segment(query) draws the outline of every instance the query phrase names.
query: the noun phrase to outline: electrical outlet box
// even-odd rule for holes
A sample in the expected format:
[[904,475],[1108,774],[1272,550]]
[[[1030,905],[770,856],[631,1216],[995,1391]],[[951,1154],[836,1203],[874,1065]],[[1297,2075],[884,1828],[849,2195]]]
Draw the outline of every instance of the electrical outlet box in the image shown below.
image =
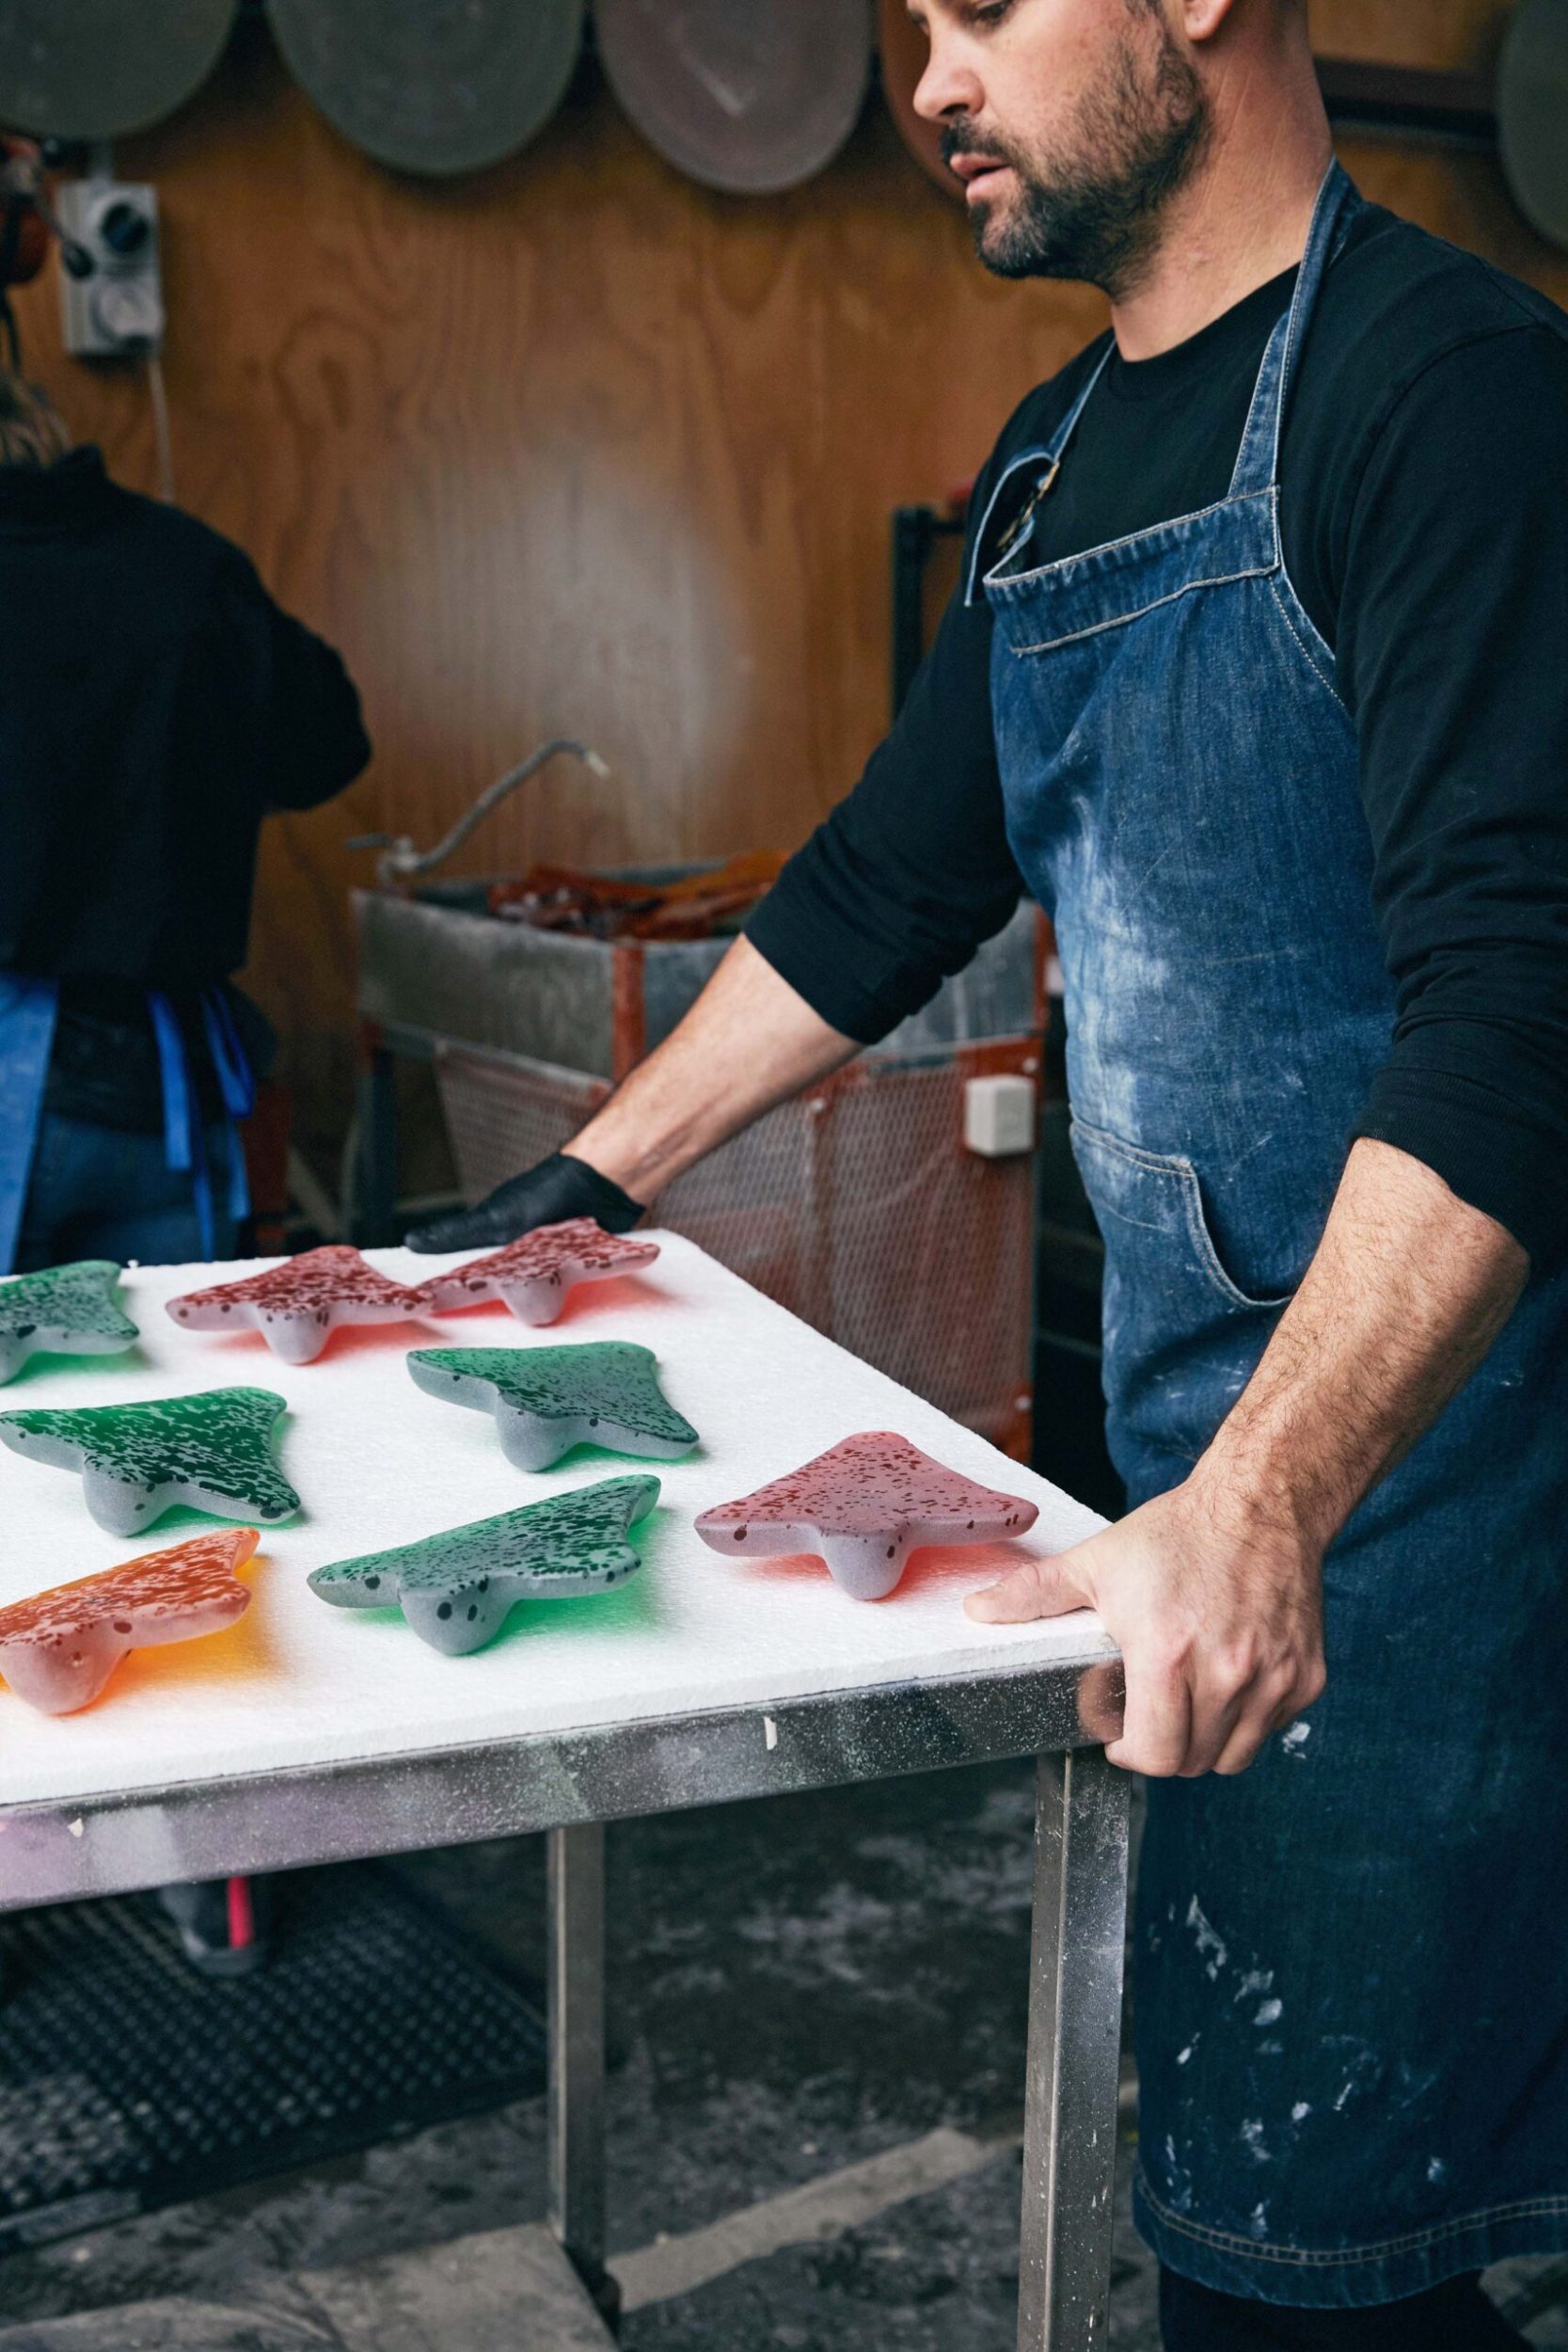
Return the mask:
[[60,183],[55,195],[61,225],[76,251],[62,258],[64,341],[67,351],[74,357],[109,357],[154,352],[161,344],[165,326],[156,191],[150,185],[98,179]]
[[963,1098],[964,1144],[969,1151],[989,1158],[1014,1156],[1033,1152],[1037,1138],[1037,1098],[1034,1081],[1022,1074],[1005,1074],[974,1078],[965,1084]]

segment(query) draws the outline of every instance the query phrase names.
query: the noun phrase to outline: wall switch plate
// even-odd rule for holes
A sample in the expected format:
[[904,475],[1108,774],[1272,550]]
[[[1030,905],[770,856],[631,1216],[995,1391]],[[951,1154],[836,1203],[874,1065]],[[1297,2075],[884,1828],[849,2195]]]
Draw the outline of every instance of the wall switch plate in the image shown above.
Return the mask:
[[1032,1152],[1037,1141],[1037,1098],[1035,1083],[1024,1075],[1004,1074],[974,1078],[965,1084],[963,1099],[965,1148],[981,1156],[996,1158]]
[[78,276],[63,266],[61,274],[64,339],[67,351],[73,357],[110,357],[155,352],[162,342],[165,322],[161,278],[157,194],[150,184],[119,183],[107,178],[88,178],[58,184],[55,199],[62,227],[89,265]]

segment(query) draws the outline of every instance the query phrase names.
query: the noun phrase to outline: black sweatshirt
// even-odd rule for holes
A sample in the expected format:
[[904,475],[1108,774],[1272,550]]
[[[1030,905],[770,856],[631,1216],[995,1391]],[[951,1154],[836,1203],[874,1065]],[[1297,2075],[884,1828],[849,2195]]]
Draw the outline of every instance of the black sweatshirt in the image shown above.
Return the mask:
[[275,604],[242,550],[192,517],[112,484],[95,449],[82,448],[47,469],[0,467],[0,969],[60,980],[62,1010],[49,1096],[50,1109],[119,1125],[158,1125],[157,1060],[144,1002],[148,987],[168,991],[186,1017],[197,992],[218,984],[245,961],[258,834],[266,808],[309,809],[337,794],[370,756],[355,689],[334,651]]
[[[1538,1262],[1560,1260],[1568,1245],[1568,319],[1489,265],[1370,207],[1329,272],[1295,383],[1282,448],[1282,536],[1290,578],[1336,656],[1336,684],[1358,729],[1364,806],[1375,853],[1375,906],[1399,1006],[1389,1052],[1355,1131],[1402,1148],[1516,1235]],[[851,794],[798,854],[749,927],[752,942],[828,1023],[863,1043],[887,1034],[1008,918],[1022,885],[1005,834],[990,702],[990,614],[959,591],[896,725]],[[1266,342],[1293,288],[1293,271],[1258,291],[1185,344],[1136,365],[1113,356],[1040,516],[1029,560],[1041,565],[1201,509],[1226,495]],[[1085,381],[1090,352],[1027,397],[1007,425],[971,501],[973,531],[1008,458],[1048,439]],[[1033,485],[1026,467],[1015,478],[1020,501]]]

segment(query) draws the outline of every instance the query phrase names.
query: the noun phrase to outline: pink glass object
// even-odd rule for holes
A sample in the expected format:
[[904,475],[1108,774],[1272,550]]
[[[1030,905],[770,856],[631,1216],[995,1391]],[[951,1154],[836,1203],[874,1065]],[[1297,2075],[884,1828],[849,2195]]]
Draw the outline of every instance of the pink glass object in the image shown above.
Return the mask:
[[972,1483],[927,1455],[895,1432],[866,1432],[852,1436],[786,1476],[738,1501],[713,1507],[697,1518],[696,1530],[714,1549],[750,1557],[815,1552],[823,1557],[835,1581],[855,1599],[881,1600],[897,1585],[910,1553],[923,1546],[979,1543],[1022,1534],[1038,1517],[1036,1503]]
[[189,1293],[166,1302],[166,1311],[182,1327],[206,1331],[250,1327],[260,1331],[274,1354],[290,1364],[305,1364],[319,1357],[335,1328],[344,1325],[380,1325],[408,1320],[420,1312],[420,1295],[378,1273],[352,1246],[325,1246],[299,1255],[251,1278]]
[[255,1552],[260,1538],[255,1529],[236,1528],[206,1534],[99,1574],[35,1595],[0,1610],[0,1674],[17,1696],[44,1713],[62,1714],[80,1709],[97,1697],[124,1656],[133,1648],[170,1644],[221,1630],[239,1619],[248,1605],[251,1594],[233,1572]]
[[657,1244],[610,1234],[593,1218],[584,1217],[535,1229],[499,1250],[426,1280],[415,1294],[424,1309],[441,1313],[499,1297],[517,1319],[536,1327],[552,1323],[560,1316],[570,1288],[578,1282],[612,1278],[648,1265],[660,1254]]

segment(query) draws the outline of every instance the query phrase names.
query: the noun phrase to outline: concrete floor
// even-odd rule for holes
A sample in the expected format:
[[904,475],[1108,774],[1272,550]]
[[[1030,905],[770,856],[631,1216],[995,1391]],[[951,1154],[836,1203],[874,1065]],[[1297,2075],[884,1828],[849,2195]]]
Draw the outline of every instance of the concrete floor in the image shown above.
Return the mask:
[[[1032,1789],[1029,1769],[1011,1765],[614,1827],[610,1839],[611,2237],[628,2286],[626,2352],[1013,2352],[1019,2175],[1016,2137],[1023,2059]],[[359,2343],[323,2315],[332,2297],[311,2277],[401,2249],[434,2246],[536,2217],[544,2208],[543,2102],[533,2102],[0,2262],[0,2352],[280,2352]],[[537,1979],[543,1975],[543,1849],[532,1839],[444,1851],[400,1866],[472,1930]],[[1111,2343],[1120,2352],[1157,2352],[1151,2267],[1127,2223],[1124,2159]],[[1497,2282],[1540,2346],[1568,2346],[1568,2265],[1514,2265]]]

